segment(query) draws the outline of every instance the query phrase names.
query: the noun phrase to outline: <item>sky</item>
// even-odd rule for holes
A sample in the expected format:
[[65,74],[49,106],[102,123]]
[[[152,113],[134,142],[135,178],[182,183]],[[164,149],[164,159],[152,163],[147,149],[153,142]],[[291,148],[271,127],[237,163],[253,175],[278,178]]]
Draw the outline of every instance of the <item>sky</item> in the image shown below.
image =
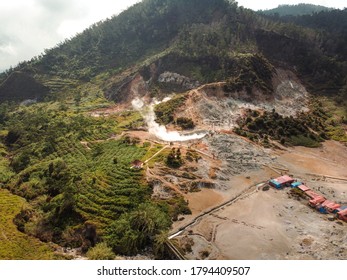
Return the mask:
[[[0,2],[0,72],[7,69],[11,66],[16,66],[20,61],[29,60],[33,57],[43,53],[44,49],[52,48],[64,39],[72,37],[94,23],[105,19],[117,14],[141,0],[10,0]],[[238,0],[239,5],[256,10],[274,8],[281,4],[295,4],[304,2],[309,3],[342,9],[347,6],[346,0]]]

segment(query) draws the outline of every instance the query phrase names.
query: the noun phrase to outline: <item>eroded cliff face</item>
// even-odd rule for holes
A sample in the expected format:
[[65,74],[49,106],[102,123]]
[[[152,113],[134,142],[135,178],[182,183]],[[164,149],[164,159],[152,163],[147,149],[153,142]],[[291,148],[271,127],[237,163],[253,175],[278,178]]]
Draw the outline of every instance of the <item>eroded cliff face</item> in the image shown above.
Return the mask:
[[187,93],[189,97],[186,103],[185,109],[177,113],[177,116],[187,116],[192,119],[195,123],[205,126],[212,126],[216,129],[225,129],[229,130],[237,126],[237,121],[244,113],[247,109],[265,111],[270,112],[274,110],[282,116],[297,116],[300,112],[308,112],[310,95],[298,77],[291,71],[277,68],[272,80],[272,85],[275,91],[271,94],[265,93],[254,87],[251,92],[245,90],[230,92],[225,92],[224,88],[226,83],[223,82],[208,84],[192,90]]
[[111,77],[104,85],[104,91],[105,97],[118,103],[126,102],[130,101],[136,97],[140,97],[149,96],[153,92],[158,95],[162,95],[185,92],[198,87],[202,84],[195,79],[175,72],[167,71],[166,68],[161,66],[161,61],[159,60],[146,67],[136,71],[130,75],[123,74],[118,76]]
[[200,82],[192,80],[191,78],[180,75],[180,74],[167,71],[163,72],[165,73],[160,74],[158,78],[158,82],[162,84],[167,84],[171,86],[177,87],[185,90],[189,90],[197,87],[200,86]]

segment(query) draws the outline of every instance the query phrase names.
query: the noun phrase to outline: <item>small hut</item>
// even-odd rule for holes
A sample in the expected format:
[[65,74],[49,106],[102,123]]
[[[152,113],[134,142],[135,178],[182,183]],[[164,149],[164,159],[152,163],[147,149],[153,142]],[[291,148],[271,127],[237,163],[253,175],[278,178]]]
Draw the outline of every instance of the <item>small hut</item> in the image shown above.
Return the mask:
[[342,206],[341,205],[334,202],[335,201],[325,200],[319,208],[318,206],[318,209],[320,212],[325,214],[330,213],[334,213],[338,212],[337,209],[338,209]]
[[318,195],[317,196],[313,198],[310,200],[309,201],[309,205],[314,208],[316,208],[318,205],[323,203],[326,199],[325,197]]
[[294,182],[294,179],[288,176],[289,175],[285,175],[280,177],[270,180],[269,183],[269,184],[277,189],[283,188],[289,184],[289,185]]
[[138,160],[134,160],[131,164],[131,169],[142,169],[144,163],[142,161]]

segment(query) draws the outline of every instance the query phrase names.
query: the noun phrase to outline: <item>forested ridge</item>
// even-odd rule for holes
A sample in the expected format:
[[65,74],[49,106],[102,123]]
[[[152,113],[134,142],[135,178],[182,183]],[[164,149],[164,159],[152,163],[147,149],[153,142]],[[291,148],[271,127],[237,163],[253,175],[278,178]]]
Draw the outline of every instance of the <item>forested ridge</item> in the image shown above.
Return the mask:
[[[41,91],[38,91],[30,97],[44,98],[47,94],[51,98],[56,98],[57,94],[48,94],[43,89],[48,89],[52,93],[77,86],[99,77],[98,83],[106,94],[108,88],[103,87],[112,76],[129,76],[129,69],[135,72],[154,61],[169,60],[167,67],[172,68],[180,67],[180,71],[194,76],[202,81],[221,80],[226,79],[239,70],[235,64],[239,53],[249,53],[262,52],[271,62],[298,68],[298,72],[308,78],[308,84],[311,77],[318,76],[322,83],[327,83],[333,78],[339,88],[344,82],[346,48],[345,40],[346,10],[335,10],[294,17],[265,16],[237,6],[233,1],[222,0],[204,1],[164,1],[146,0],[133,6],[119,15],[107,20],[95,24],[73,38],[69,39],[28,62],[21,63],[16,67],[1,74],[0,79],[4,81],[16,72],[34,77],[36,81],[44,86]],[[14,88],[6,83],[0,87],[0,100],[11,99],[17,100],[24,99],[19,90],[13,90],[9,96],[8,91]],[[284,56],[270,57],[269,54],[279,53],[282,44],[287,45]],[[342,77],[334,77],[340,72]]]
[[290,5],[280,5],[276,8],[271,9],[267,10],[260,10],[261,13],[267,15],[282,16],[280,17],[287,16],[297,16],[310,15],[316,13],[318,13],[324,11],[329,11],[333,10],[333,8],[329,8],[324,6],[311,4],[307,4],[301,3],[302,4]]
[[[292,70],[303,82],[312,94],[327,97],[346,114],[347,77],[346,44],[347,10],[332,10],[301,16],[266,16],[238,6],[236,2],[229,0],[144,0],[116,16],[95,24],[76,36],[61,43],[38,56],[0,74],[0,186],[28,201],[14,220],[19,230],[46,242],[53,242],[65,247],[80,247],[84,253],[96,247],[113,258],[113,254],[134,255],[149,247],[159,258],[163,257],[163,245],[172,222],[181,214],[189,213],[186,201],[178,195],[166,200],[152,198],[152,186],[144,178],[144,171],[129,168],[134,160],[147,160],[163,146],[140,143],[139,139],[127,137],[122,133],[130,128],[139,128],[145,124],[139,112],[125,111],[110,117],[92,117],[90,112],[103,109],[113,104],[128,101],[126,86],[140,73],[153,98],[174,90],[157,82],[159,76],[165,72],[174,72],[189,78],[198,84],[223,81],[225,93],[244,90],[250,94],[256,89],[269,96],[273,93],[272,79],[277,66]],[[296,134],[306,133],[305,141],[313,147],[327,137],[320,119],[328,119],[324,112],[318,111],[318,116],[303,116],[299,123],[289,118],[279,118],[276,113],[253,116],[250,111],[237,133],[256,138],[270,129],[274,138],[285,143],[296,144],[300,139],[284,134],[282,139],[274,126],[278,124],[287,127],[294,125]],[[174,121],[173,112],[186,98],[180,95],[155,110],[160,122],[166,124]],[[189,119],[175,120],[185,127],[192,128],[195,124]],[[306,124],[313,120],[321,135],[315,135]],[[330,125],[343,123],[342,119]]]

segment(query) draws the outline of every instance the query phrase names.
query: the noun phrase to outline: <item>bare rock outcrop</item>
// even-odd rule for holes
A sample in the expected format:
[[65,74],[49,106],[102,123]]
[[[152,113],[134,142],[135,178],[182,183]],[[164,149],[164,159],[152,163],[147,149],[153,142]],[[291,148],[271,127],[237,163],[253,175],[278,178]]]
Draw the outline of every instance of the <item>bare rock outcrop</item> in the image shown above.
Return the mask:
[[163,83],[179,86],[186,90],[190,90],[198,87],[201,84],[197,81],[195,81],[189,78],[184,76],[177,73],[169,72],[167,71],[159,75],[158,80],[158,82]]

